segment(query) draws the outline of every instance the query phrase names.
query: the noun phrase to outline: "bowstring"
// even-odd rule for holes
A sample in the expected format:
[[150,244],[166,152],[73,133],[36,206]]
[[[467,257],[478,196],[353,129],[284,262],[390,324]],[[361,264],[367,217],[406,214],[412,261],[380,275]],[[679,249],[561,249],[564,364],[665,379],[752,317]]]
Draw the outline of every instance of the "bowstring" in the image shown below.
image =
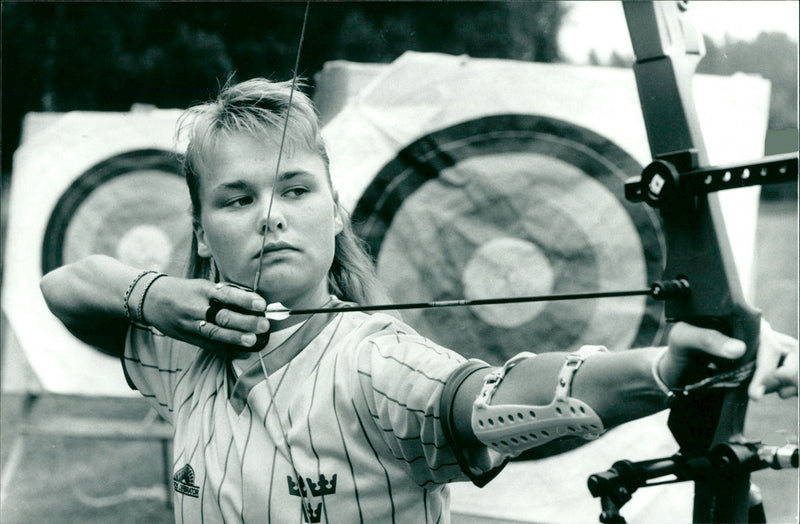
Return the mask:
[[[297,88],[298,74],[301,54],[305,37],[310,6],[310,1],[306,1],[302,25],[295,61],[288,103],[284,120],[282,134],[279,148],[274,177],[261,240],[261,250],[259,254],[257,267],[253,285],[253,290],[257,292],[262,273],[262,265],[267,235],[270,229],[270,219],[276,191],[277,180],[280,173],[280,165],[283,154],[294,94]],[[306,503],[306,496],[304,492],[304,485],[293,461],[288,434],[284,428],[275,393],[271,386],[267,369],[261,351],[258,352],[259,361],[265,380],[266,387],[271,400],[265,418],[265,429],[269,432],[266,423],[270,407],[275,407],[274,412],[286,449],[287,457],[297,485],[301,500],[301,509],[306,522],[311,522]]]
[[275,178],[271,190],[267,213],[265,219],[265,225],[261,240],[261,250],[259,254],[258,263],[256,270],[255,279],[253,285],[253,290],[257,291],[262,272],[262,264],[267,234],[270,228],[269,223],[275,196],[275,190],[276,184],[280,171],[280,165],[285,144],[290,114],[293,101],[293,97],[297,87],[299,65],[301,53],[304,41],[310,5],[310,0],[306,4],[298,47],[296,55],[287,109],[286,111],[275,171]]

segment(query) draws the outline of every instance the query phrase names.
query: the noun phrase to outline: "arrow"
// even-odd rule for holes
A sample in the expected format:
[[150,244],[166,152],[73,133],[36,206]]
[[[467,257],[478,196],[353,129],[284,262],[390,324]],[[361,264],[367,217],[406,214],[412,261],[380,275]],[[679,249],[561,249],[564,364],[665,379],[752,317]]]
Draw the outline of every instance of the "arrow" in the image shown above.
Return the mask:
[[666,282],[655,282],[650,288],[644,289],[597,292],[588,292],[531,296],[507,297],[476,299],[465,299],[372,305],[347,305],[328,308],[294,309],[288,309],[280,303],[269,304],[265,312],[265,317],[271,320],[282,320],[295,315],[310,315],[322,313],[349,312],[363,312],[393,310],[428,309],[433,308],[490,305],[588,299],[634,296],[650,296],[655,299],[662,300],[671,297],[688,296],[690,292],[689,282],[683,279]]

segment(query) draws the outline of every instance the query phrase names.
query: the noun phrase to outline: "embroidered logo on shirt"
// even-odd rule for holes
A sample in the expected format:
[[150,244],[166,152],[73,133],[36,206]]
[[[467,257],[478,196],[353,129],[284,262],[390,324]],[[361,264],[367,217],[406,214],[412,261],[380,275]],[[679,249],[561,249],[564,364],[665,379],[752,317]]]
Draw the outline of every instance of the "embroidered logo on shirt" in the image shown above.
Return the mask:
[[194,484],[195,478],[193,468],[187,463],[183,468],[174,474],[173,481],[174,490],[185,495],[197,498],[199,494],[199,487]]
[[309,478],[299,478],[297,482],[291,476],[287,476],[288,489],[290,495],[302,497],[303,513],[305,521],[312,524],[321,522],[322,512],[322,496],[335,494],[336,489],[337,475],[335,473],[329,481],[324,474],[320,474],[316,483]]

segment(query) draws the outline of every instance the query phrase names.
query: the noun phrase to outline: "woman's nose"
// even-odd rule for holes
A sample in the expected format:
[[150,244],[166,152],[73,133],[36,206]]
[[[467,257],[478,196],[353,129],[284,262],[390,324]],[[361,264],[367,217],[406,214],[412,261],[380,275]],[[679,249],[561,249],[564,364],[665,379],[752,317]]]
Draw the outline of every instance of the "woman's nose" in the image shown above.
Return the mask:
[[265,213],[262,217],[259,223],[259,230],[262,234],[266,232],[271,232],[283,230],[286,228],[286,220],[280,210],[273,206],[270,210],[265,211]]

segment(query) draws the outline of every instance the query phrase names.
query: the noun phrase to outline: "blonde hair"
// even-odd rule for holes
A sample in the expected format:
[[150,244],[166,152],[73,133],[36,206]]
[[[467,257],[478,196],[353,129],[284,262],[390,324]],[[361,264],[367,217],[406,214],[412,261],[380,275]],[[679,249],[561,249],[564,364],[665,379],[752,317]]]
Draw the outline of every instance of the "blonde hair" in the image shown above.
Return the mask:
[[[328,170],[329,158],[320,131],[318,115],[310,98],[300,90],[305,87],[304,81],[298,81],[294,89],[291,81],[275,82],[261,77],[236,84],[226,83],[215,100],[189,108],[180,118],[178,128],[178,140],[187,142],[182,164],[191,198],[193,223],[197,225],[200,220],[199,178],[205,166],[206,154],[213,150],[218,139],[232,133],[244,133],[267,140],[281,139],[288,112],[284,150],[289,154],[296,147],[304,147],[319,154]],[[386,296],[378,281],[373,261],[366,251],[365,244],[353,231],[348,213],[343,209],[333,190],[329,170],[328,178],[337,208],[343,219],[344,229],[336,236],[334,257],[328,276],[329,291],[342,300],[365,304],[372,304],[386,301]],[[212,259],[200,257],[197,250],[197,241],[193,234],[189,265],[187,272],[189,278],[204,278],[217,282],[219,277]]]

